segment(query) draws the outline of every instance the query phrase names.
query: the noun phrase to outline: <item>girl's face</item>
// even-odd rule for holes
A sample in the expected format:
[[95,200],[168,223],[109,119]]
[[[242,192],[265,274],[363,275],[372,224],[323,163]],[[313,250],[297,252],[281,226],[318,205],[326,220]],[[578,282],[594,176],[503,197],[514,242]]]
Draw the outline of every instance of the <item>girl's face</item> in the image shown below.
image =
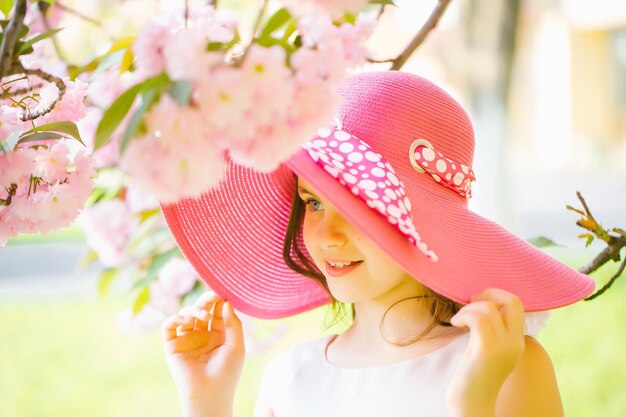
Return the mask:
[[[331,293],[336,299],[345,303],[352,303],[375,299],[389,293],[392,290],[402,292],[414,292],[422,286],[406,272],[371,240],[356,229],[316,190],[303,179],[298,178],[298,194],[306,205],[303,223],[303,239],[306,247],[316,265],[325,276]],[[329,262],[342,262],[361,261],[355,268],[340,276],[333,276]]]

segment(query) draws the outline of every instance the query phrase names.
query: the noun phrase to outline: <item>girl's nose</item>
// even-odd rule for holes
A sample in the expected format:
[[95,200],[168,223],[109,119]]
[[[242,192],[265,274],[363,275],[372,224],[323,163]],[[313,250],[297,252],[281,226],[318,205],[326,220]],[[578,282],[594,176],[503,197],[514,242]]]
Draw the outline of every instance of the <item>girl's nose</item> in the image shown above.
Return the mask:
[[342,246],[346,243],[347,239],[345,232],[345,227],[346,221],[338,212],[330,210],[325,210],[323,218],[319,223],[315,234],[318,245],[323,249]]

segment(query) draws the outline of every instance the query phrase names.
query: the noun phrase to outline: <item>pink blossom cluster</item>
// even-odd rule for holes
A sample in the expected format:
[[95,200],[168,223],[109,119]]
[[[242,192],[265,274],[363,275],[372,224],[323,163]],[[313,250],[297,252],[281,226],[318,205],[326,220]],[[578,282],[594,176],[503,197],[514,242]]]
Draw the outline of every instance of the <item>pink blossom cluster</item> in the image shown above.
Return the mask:
[[[63,143],[56,143],[46,148],[19,147],[11,152],[0,153],[0,199],[7,200],[11,187],[17,187],[9,205],[0,205],[0,246],[4,246],[8,238],[15,236],[19,233],[47,233],[67,225],[77,217],[93,187],[92,179],[96,174],[89,156],[80,150],[74,157],[74,168],[70,168],[70,149]],[[38,183],[35,193],[35,182]]]
[[[19,143],[14,149],[7,139],[24,133],[33,128],[53,122],[78,120],[84,116],[86,109],[84,102],[87,84],[79,80],[70,81],[68,77],[63,78],[67,90],[60,100],[58,86],[31,74],[28,78],[13,76],[3,83],[12,90],[25,90],[23,94],[13,97],[13,101],[5,100],[0,104],[0,142],[4,145],[0,155],[0,197],[3,201],[0,205],[0,246],[4,246],[8,238],[21,233],[47,233],[65,226],[77,217],[93,187],[92,178],[96,175],[91,158],[83,151],[74,152],[69,145],[69,139],[52,139]],[[21,114],[31,114],[48,108],[56,101],[52,111],[31,121],[20,121]],[[28,62],[29,69],[42,67],[36,58]]]
[[[137,257],[129,246],[132,239],[138,235],[140,223],[139,216],[140,212],[159,208],[159,204],[154,196],[142,193],[139,189],[132,187],[127,187],[122,198],[116,198],[100,201],[84,209],[77,219],[77,223],[83,231],[88,245],[97,253],[99,260],[106,268],[122,268],[135,261]],[[153,216],[152,229],[165,226],[165,220],[159,216]]]
[[117,316],[118,327],[127,334],[133,334],[156,329],[167,316],[176,312],[181,308],[180,298],[192,289],[198,279],[196,272],[188,262],[181,258],[172,258],[159,270],[157,279],[149,286],[150,300],[137,314],[133,315],[130,309],[122,310]]
[[348,12],[356,13],[364,7],[368,2],[368,0],[345,0],[341,1],[331,0],[282,0],[282,3],[289,9],[291,13],[298,16],[305,15],[323,15],[335,18],[340,17],[343,13]]
[[209,188],[217,185],[223,176],[226,158],[263,172],[272,171],[297,150],[318,127],[329,123],[339,98],[334,89],[342,80],[348,68],[365,62],[366,51],[363,45],[374,26],[371,22],[360,22],[355,25],[345,24],[338,27],[326,16],[302,18],[298,26],[304,44],[288,58],[283,46],[263,47],[255,43],[248,48],[240,65],[231,65],[222,52],[207,52],[207,42],[225,42],[231,39],[237,22],[228,15],[221,16],[208,6],[195,11],[186,27],[177,19],[169,17],[152,20],[145,25],[133,46],[138,70],[147,77],[164,72],[172,79],[190,81],[192,86],[191,102],[183,107],[165,94],[152,108],[146,118],[146,134],[131,141],[120,162],[120,167],[129,174],[134,183],[152,192],[164,203],[172,202],[184,197],[196,197]]

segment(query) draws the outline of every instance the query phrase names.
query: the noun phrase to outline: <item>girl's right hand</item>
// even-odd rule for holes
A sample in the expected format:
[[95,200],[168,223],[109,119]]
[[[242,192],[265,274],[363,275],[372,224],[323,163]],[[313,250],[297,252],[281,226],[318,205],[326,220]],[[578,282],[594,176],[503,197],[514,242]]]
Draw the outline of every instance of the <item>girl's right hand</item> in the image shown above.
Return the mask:
[[201,295],[193,305],[182,308],[179,312],[166,318],[162,325],[162,338],[167,365],[183,401],[208,401],[217,403],[232,404],[238,382],[242,372],[245,355],[244,339],[241,320],[235,315],[232,305],[214,292],[210,291]]

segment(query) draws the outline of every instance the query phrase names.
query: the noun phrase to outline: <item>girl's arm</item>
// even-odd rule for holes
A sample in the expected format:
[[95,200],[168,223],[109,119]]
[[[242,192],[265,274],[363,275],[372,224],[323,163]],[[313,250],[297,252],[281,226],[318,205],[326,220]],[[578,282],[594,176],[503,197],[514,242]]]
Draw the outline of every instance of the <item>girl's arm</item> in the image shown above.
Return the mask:
[[555,373],[550,357],[538,341],[526,335],[524,354],[503,385],[498,395],[495,410],[495,417],[524,417],[529,416],[544,417],[562,417],[564,413]]
[[520,299],[507,291],[492,288],[485,290],[478,294],[450,320],[454,326],[470,328],[470,340],[446,393],[446,398],[451,417],[562,417],[563,412],[552,364],[546,352],[534,339],[524,336],[524,309]]

